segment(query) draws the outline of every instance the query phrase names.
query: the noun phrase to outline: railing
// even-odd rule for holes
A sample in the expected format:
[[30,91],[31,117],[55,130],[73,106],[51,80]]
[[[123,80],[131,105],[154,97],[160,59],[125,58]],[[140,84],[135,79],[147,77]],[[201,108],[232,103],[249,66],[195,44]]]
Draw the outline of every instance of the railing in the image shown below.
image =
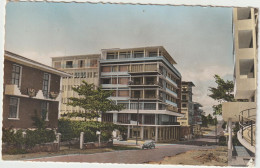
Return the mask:
[[[239,117],[239,130],[241,131],[242,139],[244,139],[252,145],[250,146],[255,146],[255,129],[256,117],[256,113],[253,112],[257,109],[255,108],[249,108],[251,109],[247,109],[240,112]],[[245,137],[244,134],[244,133],[246,133]]]

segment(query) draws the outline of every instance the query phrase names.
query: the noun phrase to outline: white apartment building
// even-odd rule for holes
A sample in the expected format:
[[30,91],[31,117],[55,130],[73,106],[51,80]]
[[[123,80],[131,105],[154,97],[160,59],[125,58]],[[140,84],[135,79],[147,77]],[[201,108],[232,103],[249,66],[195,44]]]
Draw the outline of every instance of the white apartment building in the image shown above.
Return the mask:
[[71,56],[53,57],[52,60],[52,66],[57,69],[68,73],[74,75],[71,77],[67,77],[63,78],[61,87],[62,89],[62,102],[60,106],[60,115],[64,113],[65,113],[83,110],[78,107],[67,106],[65,103],[67,103],[69,97],[78,97],[77,93],[72,90],[73,85],[74,86],[78,86],[83,83],[82,82],[83,80],[87,82],[88,83],[92,83],[96,86],[100,85],[99,84],[99,63],[100,55],[98,54],[94,54],[90,55],[79,55]]
[[255,130],[256,108],[256,102],[257,98],[256,94],[257,88],[257,60],[258,50],[257,46],[258,26],[258,10],[253,8],[233,8],[233,26],[234,48],[234,81],[235,85],[234,92],[234,96],[237,102],[229,102],[223,103],[222,110],[223,115],[223,119],[228,122],[229,138],[228,144],[229,154],[229,161],[232,157],[232,152],[233,148],[232,141],[232,123],[239,122],[240,124],[240,131],[236,134],[238,135],[238,139],[243,146],[255,154]]

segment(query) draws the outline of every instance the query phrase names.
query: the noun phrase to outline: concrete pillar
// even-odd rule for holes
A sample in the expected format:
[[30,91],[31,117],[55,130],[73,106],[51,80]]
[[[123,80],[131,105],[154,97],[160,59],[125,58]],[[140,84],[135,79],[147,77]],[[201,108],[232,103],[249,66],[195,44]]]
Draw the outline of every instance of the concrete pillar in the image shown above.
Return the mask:
[[128,125],[127,138],[128,140],[130,137],[130,125]]
[[118,119],[118,114],[117,113],[113,113],[113,123],[117,123]]
[[[158,114],[155,114],[155,125],[158,125]],[[158,106],[158,103],[157,104]]]
[[141,117],[142,121],[141,119],[141,124],[144,124],[144,119],[145,115],[143,113],[142,115],[142,119]]
[[142,141],[144,138],[144,126],[141,126],[141,128],[140,135]]
[[158,126],[156,126],[155,129],[155,140],[157,143],[158,139]]
[[151,134],[150,136],[151,132],[151,128],[149,126],[148,129],[148,138],[149,140],[151,138]]
[[228,160],[230,161],[232,158],[232,121],[229,117],[228,124],[228,131],[229,135],[228,142]]
[[80,149],[83,149],[84,139],[84,132],[81,132],[80,135]]
[[165,140],[165,128],[162,128],[162,140]]
[[22,133],[22,137],[25,138],[26,138],[26,132],[24,130]]
[[60,147],[61,137],[61,133],[57,133],[56,136],[56,140],[58,144],[58,148],[60,151]]

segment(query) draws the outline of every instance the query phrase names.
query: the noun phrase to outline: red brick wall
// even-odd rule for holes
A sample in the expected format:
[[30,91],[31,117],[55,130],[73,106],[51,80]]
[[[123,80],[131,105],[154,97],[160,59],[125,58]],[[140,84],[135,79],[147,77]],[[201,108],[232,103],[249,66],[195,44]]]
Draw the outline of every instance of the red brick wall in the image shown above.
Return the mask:
[[[9,106],[10,96],[4,94],[3,99],[3,127],[7,128],[11,127],[16,128],[24,128],[24,129],[33,127],[33,122],[31,118],[36,110],[40,115],[41,107],[41,102],[44,100],[38,100],[34,98],[26,98],[20,97],[19,116],[19,120],[14,120],[8,119],[9,113]],[[40,70],[22,65],[22,71],[21,90],[22,94],[27,94],[27,88],[32,88],[37,91],[42,89],[43,80],[43,76],[44,72]],[[49,128],[57,128],[58,120],[58,111],[59,101],[49,101],[49,108],[48,119],[50,119],[46,123]],[[13,62],[6,60],[4,62],[4,84],[11,84],[11,80],[12,66]],[[51,77],[50,90],[52,92],[59,92],[60,88],[60,76],[51,73]]]
[[[42,90],[44,72],[40,70],[26,66],[22,65],[22,73],[21,86],[21,90],[22,94],[27,94],[27,89],[30,88],[35,89],[37,93],[40,90]],[[6,60],[4,62],[4,84],[11,84],[11,80],[12,66],[14,63],[10,61]],[[51,74],[50,91],[51,92],[59,92],[60,88],[60,76],[53,74]]]

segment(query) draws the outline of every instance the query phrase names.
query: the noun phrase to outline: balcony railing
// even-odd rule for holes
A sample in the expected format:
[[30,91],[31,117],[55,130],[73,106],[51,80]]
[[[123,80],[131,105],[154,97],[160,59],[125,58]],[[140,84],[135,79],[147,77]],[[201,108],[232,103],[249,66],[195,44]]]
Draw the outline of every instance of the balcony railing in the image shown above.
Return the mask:
[[255,146],[255,131],[256,113],[256,108],[250,108],[252,109],[247,109],[240,112],[239,118],[239,122],[240,130],[242,137],[242,139],[245,139],[251,146]]
[[174,93],[176,92],[169,90],[171,89],[166,88],[166,92],[168,92],[177,98],[177,96],[178,98],[177,93]]
[[166,100],[166,103],[171,105],[175,107],[177,107],[177,104],[168,100]]

